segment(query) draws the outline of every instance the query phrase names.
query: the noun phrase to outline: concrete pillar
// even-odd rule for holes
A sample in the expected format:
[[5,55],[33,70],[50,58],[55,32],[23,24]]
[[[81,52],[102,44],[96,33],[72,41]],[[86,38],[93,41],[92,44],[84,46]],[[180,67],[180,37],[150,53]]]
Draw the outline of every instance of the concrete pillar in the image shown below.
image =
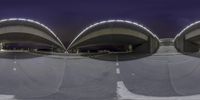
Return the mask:
[[77,49],[76,52],[76,54],[79,54],[79,49]]
[[1,41],[0,45],[0,49],[2,52],[3,48],[3,43]]
[[132,44],[129,44],[128,47],[128,51],[130,52],[134,51],[133,50]]

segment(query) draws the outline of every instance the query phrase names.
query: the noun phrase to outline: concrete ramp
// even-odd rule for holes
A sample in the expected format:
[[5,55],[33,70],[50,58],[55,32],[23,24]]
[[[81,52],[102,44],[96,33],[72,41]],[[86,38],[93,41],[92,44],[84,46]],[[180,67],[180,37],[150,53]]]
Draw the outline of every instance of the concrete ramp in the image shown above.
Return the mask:
[[27,97],[25,96],[30,97],[32,96],[37,97],[47,95],[51,95],[49,94],[55,93],[59,91],[59,88],[62,83],[64,72],[65,67],[65,63],[63,59],[59,59],[44,57],[39,57],[41,58],[29,59],[21,60],[17,61],[19,62],[17,66],[19,69],[19,71],[16,71],[18,75],[19,80],[21,80],[18,92],[15,94],[18,96]]
[[120,73],[122,81],[123,81],[127,89],[131,92],[137,94],[148,96],[166,97],[179,96],[184,96],[195,95],[200,94],[200,62],[198,54],[191,54],[186,55],[179,53],[177,53],[173,46],[161,46],[157,53],[151,56],[129,61],[120,62],[120,67],[121,73]]
[[129,91],[134,93],[137,94],[148,96],[154,96],[161,97],[172,96],[176,96],[180,95],[178,94],[174,91],[173,85],[172,87],[171,82],[169,75],[168,62],[168,57],[166,56],[151,56],[147,57],[135,60],[122,62],[119,63],[121,72],[120,75],[126,87]]
[[17,77],[17,75],[13,69],[14,68],[13,65],[13,61],[9,59],[1,58],[0,59],[0,94],[14,94],[15,89],[17,88],[19,83],[18,84],[19,80],[15,77]]
[[66,96],[68,100],[111,100],[116,97],[116,85],[117,80],[115,70],[115,63],[113,62],[97,60],[89,58],[83,57],[79,57],[81,58],[66,58],[66,65],[67,65],[65,70],[64,81],[61,87],[61,93],[62,93]]
[[[9,94],[13,94],[18,98],[24,98],[41,97],[45,96],[50,95],[59,91],[59,88],[62,83],[65,66],[65,64],[64,59],[59,59],[51,57],[39,57],[24,59],[17,59],[17,55],[16,58],[12,59],[0,59],[1,63],[0,82],[0,88],[4,89],[0,89],[0,93],[6,92]],[[31,54],[26,54],[29,55]]]
[[[191,95],[200,94],[200,62],[199,58],[183,55],[177,55],[173,57],[171,57],[171,62],[169,63],[170,67],[169,66],[170,72],[170,76],[172,84],[177,93],[181,94],[182,95]],[[178,60],[183,59],[185,60],[178,61],[176,60],[180,59]]]

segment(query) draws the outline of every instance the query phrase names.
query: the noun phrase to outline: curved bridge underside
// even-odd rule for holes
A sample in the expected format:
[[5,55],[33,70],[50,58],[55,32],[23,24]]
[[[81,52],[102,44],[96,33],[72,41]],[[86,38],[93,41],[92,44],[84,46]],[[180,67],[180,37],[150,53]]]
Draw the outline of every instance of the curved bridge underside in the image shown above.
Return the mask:
[[[12,18],[10,19],[0,20],[0,37],[2,37],[0,41],[0,42],[4,44],[13,43],[20,43],[18,44],[28,43],[31,41],[32,44],[36,43],[37,44],[43,44],[47,46],[45,47],[51,48],[55,50],[55,52],[65,52],[65,47],[59,39],[49,28],[38,22],[32,20],[26,19],[16,18],[18,19],[12,19]],[[41,49],[39,48],[34,48],[37,49]],[[41,47],[40,45],[39,47]]]
[[74,53],[75,52],[88,53],[93,52],[91,53],[108,52],[127,52],[146,53],[155,53],[159,46],[159,41],[155,35],[147,29],[140,25],[132,22],[130,22],[119,20],[113,20],[111,21],[103,21],[96,24],[92,25],[81,32],[71,43],[68,48],[68,52]]
[[176,36],[174,40],[175,44],[175,48],[176,47],[178,51],[183,52],[198,52],[200,48],[200,29],[199,25],[200,23],[198,22],[194,22],[196,23],[193,23],[185,28]]

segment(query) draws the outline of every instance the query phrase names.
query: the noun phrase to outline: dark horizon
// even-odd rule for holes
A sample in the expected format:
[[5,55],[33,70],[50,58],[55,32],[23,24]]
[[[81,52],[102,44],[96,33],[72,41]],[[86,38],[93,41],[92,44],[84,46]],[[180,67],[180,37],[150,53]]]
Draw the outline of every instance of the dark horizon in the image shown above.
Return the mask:
[[136,22],[143,25],[149,29],[154,33],[160,38],[166,38],[170,37],[173,38],[177,34],[185,27],[190,24],[196,21],[200,20],[200,12],[199,14],[200,9],[199,5],[200,1],[192,0],[185,1],[175,0],[177,1],[171,0],[120,0],[112,0],[108,1],[104,0],[99,1],[89,0],[69,0],[65,1],[51,0],[20,0],[12,1],[14,0],[2,0],[0,6],[0,19],[8,18],[12,18],[16,17],[33,19],[42,23],[46,25],[54,31],[66,46],[73,40],[75,36],[79,33],[85,28],[90,25],[100,21],[112,19],[117,19],[128,20]]

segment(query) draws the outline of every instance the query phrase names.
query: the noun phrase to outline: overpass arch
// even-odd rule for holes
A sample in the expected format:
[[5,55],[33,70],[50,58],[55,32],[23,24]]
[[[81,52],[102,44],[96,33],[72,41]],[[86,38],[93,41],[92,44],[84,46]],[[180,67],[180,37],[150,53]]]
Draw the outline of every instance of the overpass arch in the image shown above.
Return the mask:
[[174,40],[174,44],[176,48],[179,52],[198,52],[200,49],[200,21],[195,21],[197,22],[192,23],[184,28],[180,33],[175,36]]
[[20,18],[11,18],[7,19],[4,19],[0,20],[0,36],[1,50],[2,48],[7,49],[12,49],[12,47],[20,49],[26,49],[43,50],[52,49],[56,52],[64,52],[66,49],[62,42],[61,41],[52,30],[43,24],[40,23],[36,21],[30,19]]
[[70,44],[67,49],[69,53],[80,52],[89,52],[93,51],[94,52],[107,51],[122,52],[120,51],[127,52],[147,53],[155,53],[157,50],[159,46],[159,41],[158,37],[145,27],[135,22],[133,22],[125,20],[106,20],[108,21],[104,21],[98,22],[86,28],[80,33],[79,33],[75,38]]

